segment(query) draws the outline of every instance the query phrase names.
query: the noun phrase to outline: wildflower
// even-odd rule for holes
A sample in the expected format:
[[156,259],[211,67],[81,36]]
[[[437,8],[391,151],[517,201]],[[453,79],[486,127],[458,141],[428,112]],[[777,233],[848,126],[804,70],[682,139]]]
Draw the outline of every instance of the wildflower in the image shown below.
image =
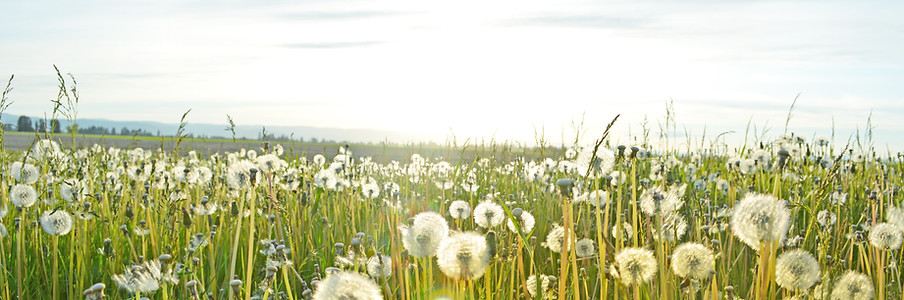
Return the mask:
[[58,143],[52,140],[46,139],[42,139],[37,141],[29,152],[29,156],[35,159],[41,160],[42,159],[48,159],[57,157],[61,156],[60,148]]
[[374,181],[362,185],[361,188],[362,195],[366,198],[371,198],[369,199],[377,198],[380,194],[380,186]]
[[318,284],[313,296],[313,300],[332,300],[347,299],[370,300],[383,299],[379,288],[376,283],[365,276],[355,272],[344,271],[340,271],[330,274]]
[[757,172],[759,167],[758,166],[757,161],[753,159],[745,159],[740,161],[738,167],[741,174],[747,175],[752,174]]
[[319,167],[321,167],[325,164],[326,160],[325,156],[321,154],[317,154],[313,156],[312,161],[313,163]]
[[677,275],[681,277],[688,277],[699,280],[708,278],[715,273],[714,266],[714,256],[712,250],[701,244],[697,243],[684,243],[676,248],[672,254],[671,265],[672,271]]
[[449,207],[449,212],[453,219],[462,220],[467,218],[471,214],[471,210],[470,206],[467,201],[460,200],[456,200],[451,203]]
[[315,186],[320,187],[326,189],[335,189],[339,181],[336,174],[333,170],[327,169],[318,171],[314,176],[314,180],[313,181]]
[[581,258],[590,257],[595,255],[595,249],[593,240],[586,238],[584,238],[577,241],[575,245],[576,256]]
[[440,245],[437,255],[437,263],[441,271],[448,277],[458,280],[470,280],[480,278],[485,272],[492,258],[487,243],[486,239],[483,235],[473,232],[457,232],[444,239]]
[[251,170],[255,168],[255,166],[252,162],[245,160],[241,160],[229,166],[226,173],[227,182],[231,188],[238,190],[250,187],[254,182],[251,180],[259,180],[259,175],[252,179]]
[[133,295],[138,292],[144,294],[159,290],[161,282],[175,284],[179,282],[178,277],[173,274],[173,270],[167,268],[158,260],[152,260],[137,265],[133,265],[129,270],[122,274],[117,274],[112,276],[112,280],[122,289]]
[[40,177],[40,173],[34,165],[26,163],[26,164],[17,161],[11,164],[10,169],[10,173],[15,179],[18,182],[26,184],[33,184],[38,181]]
[[505,218],[505,214],[501,206],[495,203],[489,201],[485,201],[478,204],[474,209],[473,214],[476,224],[481,227],[486,228],[494,227],[500,225]]
[[73,227],[73,218],[69,213],[63,210],[56,210],[50,211],[48,210],[43,213],[39,220],[40,223],[46,233],[59,236],[65,235],[71,231]]
[[539,289],[540,294],[542,299],[553,299],[557,297],[556,290],[555,292],[556,287],[554,283],[557,281],[557,277],[550,275],[544,275],[540,274],[538,283],[538,275],[530,275],[526,282],[527,288],[529,293],[532,298],[535,297]]
[[727,181],[723,179],[719,179],[717,182],[716,186],[721,193],[723,194],[727,194],[729,191],[730,185]]
[[33,187],[29,185],[21,184],[16,184],[10,191],[10,202],[15,206],[24,208],[29,207],[35,204],[37,200],[37,194]]
[[606,205],[608,198],[608,193],[605,191],[599,190],[598,190],[587,193],[587,201],[588,202],[595,207],[601,207]]
[[391,276],[392,270],[392,262],[390,256],[379,254],[371,257],[367,262],[367,271],[370,276],[376,278],[387,278]]
[[856,271],[851,270],[842,275],[835,283],[834,288],[830,296],[831,300],[845,300],[849,299],[858,300],[868,300],[873,298],[874,294],[874,288],[869,277]]
[[731,228],[734,235],[743,242],[755,250],[759,250],[760,243],[767,242],[783,242],[790,226],[790,212],[786,207],[784,201],[769,195],[757,194],[749,194],[735,206],[731,216]]
[[622,172],[618,171],[612,171],[609,176],[613,178],[610,182],[610,185],[614,187],[617,186],[624,184],[627,180],[627,176]]
[[[518,221],[518,224],[521,229],[523,233],[529,233],[534,228],[535,224],[535,220],[534,216],[530,213],[526,211],[516,208],[513,212],[514,219]],[[507,228],[514,233],[517,233],[517,229],[512,219],[507,220]],[[520,211],[520,214],[516,213]]]
[[836,191],[831,194],[829,199],[831,204],[834,205],[843,205],[845,204],[848,197],[848,193],[841,193],[840,191]]
[[86,187],[82,182],[74,178],[64,180],[60,183],[59,188],[60,195],[65,201],[70,202],[81,202],[84,197]]
[[893,206],[890,205],[886,212],[886,218],[887,222],[895,225],[899,230],[904,231],[904,208]]
[[615,259],[615,264],[621,281],[625,286],[639,285],[651,281],[655,275],[657,270],[657,263],[653,253],[649,250],[638,248],[625,248],[616,254]]
[[871,228],[869,236],[870,243],[877,248],[885,250],[896,250],[901,247],[904,236],[902,236],[902,231],[892,224],[888,223],[880,223]]
[[203,197],[199,206],[193,208],[193,210],[196,214],[206,216],[212,215],[221,208],[218,205],[215,201],[210,201],[205,197],[204,199]]
[[615,162],[614,152],[605,148],[597,148],[594,156],[593,147],[585,147],[576,155],[575,162],[576,170],[580,176],[588,175],[588,170],[590,179],[608,175],[611,172]]
[[255,159],[257,163],[257,167],[261,172],[266,173],[283,170],[288,166],[287,162],[281,159],[275,154],[267,154],[259,156]]
[[688,225],[686,221],[680,214],[670,213],[663,217],[660,232],[654,236],[654,238],[669,242],[674,242],[681,239],[687,231]]
[[649,216],[660,214],[666,215],[674,212],[680,209],[684,204],[680,197],[679,191],[682,195],[685,187],[684,185],[678,190],[673,189],[667,192],[658,187],[655,187],[647,190],[641,195],[640,202],[641,210]]
[[837,218],[835,214],[832,212],[828,210],[823,210],[817,213],[817,220],[819,224],[823,227],[828,227],[832,226],[836,222]]
[[415,216],[411,226],[402,225],[399,228],[402,234],[402,240],[404,248],[408,250],[410,255],[414,257],[432,257],[436,254],[441,242],[448,234],[449,229],[446,220],[439,214],[432,212],[423,212]]
[[809,252],[800,249],[796,249],[784,253],[777,258],[776,263],[776,283],[780,286],[787,289],[798,291],[806,290],[819,281],[820,273],[820,268],[817,261]]
[[[565,228],[554,224],[554,229],[548,233],[546,240],[542,245],[546,247],[551,251],[557,253],[562,253],[563,246],[566,242],[564,238],[565,234]],[[573,233],[569,235],[568,246],[574,244],[574,235]]]

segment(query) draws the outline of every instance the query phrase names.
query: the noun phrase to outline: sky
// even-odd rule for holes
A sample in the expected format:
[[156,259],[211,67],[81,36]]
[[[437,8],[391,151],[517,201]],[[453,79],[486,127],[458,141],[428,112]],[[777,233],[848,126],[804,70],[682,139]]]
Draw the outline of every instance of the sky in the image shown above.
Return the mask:
[[[725,136],[735,140],[750,136],[783,134],[791,103],[799,95],[787,130],[806,137],[829,136],[840,146],[870,125],[878,150],[904,151],[904,28],[904,3],[897,1],[468,1],[94,1],[38,1],[0,1],[0,78],[15,75],[8,114],[49,115],[58,90],[53,65],[76,77],[80,94],[78,117],[175,123],[190,108],[189,122],[226,124],[226,114],[243,125],[367,128],[428,133],[440,141],[454,134],[459,142],[469,138],[532,143],[540,131],[552,144],[569,143],[577,131],[585,135],[580,143],[591,143],[615,115],[620,114],[612,136],[628,144],[647,127],[656,136],[670,103],[674,113],[676,140],[685,141],[686,131],[694,138],[732,131]],[[573,129],[583,120],[583,131]]]

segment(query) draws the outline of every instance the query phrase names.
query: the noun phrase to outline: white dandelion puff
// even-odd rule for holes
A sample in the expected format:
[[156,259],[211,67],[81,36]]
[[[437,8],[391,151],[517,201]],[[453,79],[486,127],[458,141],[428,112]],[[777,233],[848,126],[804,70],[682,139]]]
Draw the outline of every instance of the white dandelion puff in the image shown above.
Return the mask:
[[900,248],[902,244],[902,239],[904,239],[904,235],[898,227],[890,223],[880,223],[870,228],[869,240],[872,245],[883,250],[896,250]]
[[621,282],[626,286],[639,285],[650,281],[654,278],[657,271],[657,263],[653,254],[650,250],[639,248],[626,248],[615,254],[615,262]]
[[14,178],[17,182],[27,184],[33,184],[38,181],[40,177],[40,173],[34,165],[26,163],[26,164],[17,161],[11,164],[10,169],[10,173]]
[[399,228],[402,234],[402,240],[404,248],[408,250],[410,255],[414,257],[431,257],[435,255],[442,241],[448,234],[449,229],[446,220],[439,214],[432,212],[423,212],[415,216],[411,226],[402,225]]
[[[553,252],[557,253],[561,253],[563,248],[563,244],[567,243],[565,242],[565,228],[554,224],[554,229],[549,232],[543,245]],[[574,235],[575,234],[571,233],[567,242],[569,246],[574,245]]]
[[[519,221],[518,225],[524,234],[531,232],[535,225],[535,218],[532,214],[527,211],[521,210],[520,215],[515,216],[515,220]],[[517,229],[515,225],[512,218],[507,221],[507,226],[510,231],[517,234]]]
[[465,219],[469,217],[471,213],[471,209],[469,204],[465,201],[461,200],[455,200],[450,204],[449,208],[449,212],[453,219],[460,220]]
[[715,273],[714,266],[714,255],[711,249],[699,243],[685,243],[676,247],[672,255],[671,264],[672,271],[677,275],[681,277],[687,278],[687,277],[699,280],[708,278]]
[[391,276],[392,272],[392,264],[391,257],[386,255],[378,254],[368,259],[367,264],[367,271],[370,276],[376,278],[387,278]]
[[344,271],[340,271],[335,273],[330,274],[318,284],[316,290],[313,295],[313,300],[340,300],[344,299],[373,300],[383,299],[379,288],[376,283],[367,277],[355,272]]
[[874,288],[870,278],[863,274],[856,271],[848,271],[835,281],[834,287],[830,296],[831,300],[869,300],[874,298]]
[[527,288],[529,293],[531,297],[537,297],[538,287],[541,298],[546,299],[555,299],[557,296],[555,283],[557,280],[555,276],[547,275],[543,275],[539,275],[539,281],[537,275],[531,275],[526,281]]
[[441,270],[447,277],[458,280],[470,280],[480,278],[485,272],[492,258],[487,244],[486,239],[483,235],[473,232],[457,232],[452,234],[442,241],[437,254],[437,264]]
[[583,258],[594,256],[596,254],[595,250],[594,241],[588,238],[584,238],[577,241],[575,244],[576,257]]
[[473,214],[476,224],[481,227],[486,228],[494,227],[502,224],[505,218],[505,213],[501,206],[495,203],[489,201],[485,201],[478,204],[474,209]]
[[29,207],[35,204],[37,200],[37,194],[33,187],[29,185],[21,184],[16,184],[10,191],[9,199],[12,204],[18,207],[23,207],[21,208]]
[[790,212],[785,205],[785,201],[781,200],[769,195],[759,194],[749,194],[736,205],[733,210],[730,222],[733,234],[740,240],[755,250],[759,250],[760,244],[764,242],[782,242],[785,238],[790,225]]
[[43,213],[39,220],[42,227],[47,234],[60,236],[68,234],[73,229],[73,218],[69,213],[63,210],[54,210],[52,211],[48,210]]
[[820,275],[820,268],[817,261],[809,252],[800,249],[796,249],[782,253],[777,259],[775,268],[776,276],[776,283],[781,287],[792,290],[801,291],[808,289],[819,281]]

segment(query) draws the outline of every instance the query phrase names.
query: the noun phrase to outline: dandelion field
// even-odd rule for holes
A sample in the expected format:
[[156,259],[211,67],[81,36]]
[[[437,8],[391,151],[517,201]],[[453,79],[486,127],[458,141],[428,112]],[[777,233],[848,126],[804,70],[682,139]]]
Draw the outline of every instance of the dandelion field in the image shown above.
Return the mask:
[[264,140],[259,148],[206,155],[193,151],[106,148],[96,145],[63,149],[52,134],[21,153],[3,150],[0,163],[3,186],[0,210],[0,299],[661,299],[900,299],[904,296],[899,264],[904,218],[900,194],[902,157],[850,150],[822,138],[808,139],[789,134],[735,148],[715,148],[692,151],[652,145],[644,138],[636,144],[621,145],[605,136],[594,143],[518,151],[504,145],[448,146],[452,152],[471,147],[478,157],[454,161],[414,154],[406,161],[379,162],[355,155],[354,146],[334,153],[291,153]]

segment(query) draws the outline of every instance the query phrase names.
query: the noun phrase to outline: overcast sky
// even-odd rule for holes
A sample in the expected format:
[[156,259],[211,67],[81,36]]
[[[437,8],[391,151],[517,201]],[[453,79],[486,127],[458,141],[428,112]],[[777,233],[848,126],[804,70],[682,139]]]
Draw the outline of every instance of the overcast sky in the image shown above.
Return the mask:
[[440,140],[452,131],[459,137],[496,135],[497,140],[533,141],[535,127],[542,127],[555,142],[572,135],[571,123],[583,115],[593,137],[614,115],[623,115],[615,127],[618,134],[637,133],[646,117],[655,135],[669,99],[673,99],[681,136],[685,128],[696,134],[734,130],[742,138],[749,121],[773,135],[783,132],[786,115],[794,97],[801,93],[789,127],[803,136],[828,135],[834,126],[838,144],[846,141],[850,131],[865,128],[870,112],[881,151],[887,144],[899,150],[904,141],[904,67],[904,4],[898,1],[346,1],[4,1],[0,2],[0,77],[16,76],[8,114],[44,115],[57,93],[53,64],[77,77],[81,94],[78,117],[175,122],[190,108],[189,122],[224,124],[228,113],[240,124],[286,125],[401,130],[434,133]]

